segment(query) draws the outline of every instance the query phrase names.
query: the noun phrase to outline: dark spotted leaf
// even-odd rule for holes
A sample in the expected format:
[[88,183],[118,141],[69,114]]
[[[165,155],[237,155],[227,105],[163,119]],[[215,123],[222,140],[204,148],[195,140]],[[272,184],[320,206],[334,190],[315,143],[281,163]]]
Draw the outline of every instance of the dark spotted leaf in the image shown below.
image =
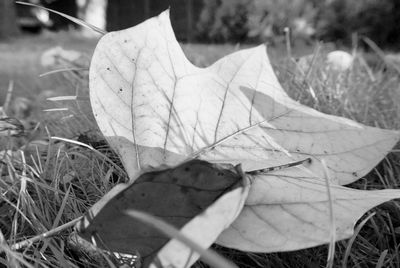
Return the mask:
[[[97,246],[109,251],[132,254],[139,252],[145,259],[152,256],[168,242],[169,238],[152,227],[136,219],[126,215],[127,211],[132,209],[145,212],[158,217],[177,228],[180,229],[197,216],[205,212],[214,202],[225,194],[237,188],[241,188],[243,181],[242,175],[236,171],[234,167],[226,168],[200,160],[192,160],[173,168],[148,172],[140,175],[133,184],[119,187],[118,194],[114,192],[104,198],[105,202],[90,210],[78,227],[79,235],[89,241],[96,241]],[[230,204],[230,209],[237,213],[241,211],[235,206]],[[207,247],[214,241],[222,230],[211,240]],[[224,224],[225,229],[234,219],[229,219],[229,224]],[[244,200],[240,205],[243,206]]]

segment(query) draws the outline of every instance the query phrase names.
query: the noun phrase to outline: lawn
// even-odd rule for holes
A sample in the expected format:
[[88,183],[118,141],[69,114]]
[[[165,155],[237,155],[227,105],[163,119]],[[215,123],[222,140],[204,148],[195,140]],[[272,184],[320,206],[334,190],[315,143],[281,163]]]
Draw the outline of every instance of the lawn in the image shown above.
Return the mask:
[[[44,239],[20,250],[11,249],[12,244],[45,232],[80,216],[117,183],[127,181],[127,176],[121,167],[119,160],[103,141],[92,118],[87,97],[87,71],[82,71],[80,76],[74,71],[59,73],[39,78],[39,74],[50,71],[39,64],[41,55],[48,48],[60,45],[67,49],[82,51],[87,56],[81,64],[88,66],[90,57],[97,42],[96,38],[85,38],[76,33],[46,33],[40,36],[26,36],[0,43],[0,103],[4,102],[9,81],[14,80],[12,112],[32,128],[26,137],[2,137],[0,146],[1,150],[14,149],[12,155],[3,157],[0,166],[1,177],[0,184],[0,253],[0,266],[29,267],[101,267],[119,262],[114,257],[97,254],[87,248],[82,248],[76,241],[70,228],[53,237]],[[292,97],[302,103],[326,113],[347,117],[367,125],[391,129],[400,129],[400,74],[377,57],[358,52],[353,67],[344,73],[334,75],[326,71],[324,60],[327,48],[322,48],[314,60],[309,60],[305,74],[298,71],[298,63],[287,58],[285,48],[276,47],[269,50],[277,74],[283,86]],[[400,201],[388,202],[370,211],[356,226],[356,232],[352,239],[338,242],[336,248],[334,267],[400,267]],[[262,254],[243,253],[215,245],[216,250],[242,267],[325,267],[329,247],[323,246],[293,252]],[[400,188],[400,153],[397,146],[370,174],[349,186],[358,189],[389,189]],[[183,44],[183,49],[191,61],[200,66],[206,66],[221,57],[243,47],[235,45],[217,45]],[[47,97],[75,95],[78,89],[80,95],[76,103],[68,101],[58,102],[45,101]],[[48,139],[48,135],[77,140],[93,146],[95,151],[74,143]],[[19,111],[26,108],[17,105],[18,98],[27,98],[33,107],[24,115]],[[294,50],[294,56],[300,56],[313,52],[313,47]],[[66,108],[70,110],[43,112],[42,109]],[[372,66],[365,58],[377,58]],[[208,267],[199,261],[195,267]]]

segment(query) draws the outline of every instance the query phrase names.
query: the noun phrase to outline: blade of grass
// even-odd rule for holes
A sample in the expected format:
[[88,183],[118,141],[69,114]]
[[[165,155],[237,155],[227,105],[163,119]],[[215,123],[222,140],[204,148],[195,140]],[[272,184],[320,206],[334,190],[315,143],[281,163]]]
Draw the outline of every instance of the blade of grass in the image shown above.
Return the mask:
[[57,14],[81,26],[89,29],[102,35],[106,34],[107,32],[101,29],[82,20],[78,19],[74,17],[61,12],[56,11],[42,6],[30,3],[18,1],[15,2],[15,3],[23,5],[30,6],[46,10],[53,13]]
[[386,250],[383,251],[380,256],[377,263],[376,268],[382,268],[384,264],[386,256],[388,252],[387,248]]
[[91,146],[81,142],[65,138],[58,137],[52,136],[54,137],[49,137],[51,138],[49,139],[62,141],[78,145],[89,149],[106,160],[116,168],[116,169],[124,174],[126,172],[117,165],[108,157],[97,150]]
[[43,77],[45,76],[54,74],[62,72],[73,71],[80,71],[84,70],[88,71],[90,69],[88,68],[75,68],[77,67],[73,68],[73,67],[71,68],[66,68],[54,70],[43,73],[39,75],[39,77]]
[[55,97],[47,98],[48,101],[60,101],[75,100],[77,99],[77,96],[59,96]]
[[[387,211],[385,214],[385,215],[387,219],[388,227],[389,225],[391,235],[393,240],[393,244],[396,245],[398,245],[397,238],[396,240],[396,235],[392,220],[390,215]],[[398,253],[398,247],[395,248],[397,254],[395,254],[397,263],[400,263],[400,257]]]
[[47,112],[62,111],[67,111],[70,109],[66,108],[55,108],[53,109],[47,109],[43,110],[43,112]]
[[[54,221],[52,227],[52,229],[55,229],[57,226],[63,215],[64,210],[66,205],[67,204],[70,192],[72,186],[70,185],[67,190],[63,199],[61,205]],[[40,251],[43,252],[47,247],[49,245],[47,241],[46,240]]]
[[200,254],[202,259],[213,267],[224,268],[237,268],[237,266],[230,261],[222,257],[213,251],[205,249],[189,238],[184,235],[178,230],[174,227],[166,223],[158,218],[142,212],[135,210],[130,209],[125,212],[125,214],[136,219],[141,221],[146,224],[150,225],[162,233],[170,237],[178,240],[186,245],[196,252]]
[[10,106],[12,94],[14,87],[14,81],[12,80],[10,80],[9,83],[5,100],[3,105],[3,109],[6,114],[8,111],[9,106]]
[[362,228],[366,223],[370,219],[377,213],[374,212],[369,215],[361,222],[357,226],[352,237],[350,239],[346,248],[345,254],[342,261],[342,268],[347,268],[347,262],[350,255],[351,249],[354,242],[357,236]]
[[330,239],[328,252],[327,263],[326,267],[328,268],[332,268],[333,267],[335,251],[336,233],[336,228],[334,215],[333,204],[333,199],[330,187],[330,181],[331,181],[326,163],[324,159],[321,160],[321,161],[324,171],[324,175],[326,186],[329,203],[329,207],[330,227]]
[[[26,267],[29,268],[34,268],[36,267],[29,262],[24,259],[24,258],[28,258],[29,260],[29,257],[25,255],[21,256],[22,254],[12,251],[7,245],[1,244],[0,245],[0,252],[4,252],[7,256],[7,259],[14,258],[14,260],[17,260]],[[11,267],[21,267],[19,266],[8,266]],[[8,264],[10,264],[9,262]]]
[[377,44],[369,38],[367,37],[363,37],[363,41],[371,47],[371,49],[375,51],[375,52],[387,66],[389,66],[393,68],[400,74],[400,68],[395,64],[393,64],[387,60],[386,59],[385,53],[381,50]]

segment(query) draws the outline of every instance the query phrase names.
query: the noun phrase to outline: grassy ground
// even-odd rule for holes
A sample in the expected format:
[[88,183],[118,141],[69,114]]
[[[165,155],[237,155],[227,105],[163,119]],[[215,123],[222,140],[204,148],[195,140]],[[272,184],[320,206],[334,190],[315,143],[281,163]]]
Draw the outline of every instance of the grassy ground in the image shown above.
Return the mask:
[[[12,111],[27,121],[43,121],[39,131],[32,131],[31,136],[20,138],[5,137],[0,140],[0,150],[25,146],[22,150],[16,151],[10,156],[2,157],[0,187],[0,266],[23,267],[109,267],[108,261],[117,262],[113,257],[95,254],[76,245],[70,228],[49,239],[44,239],[20,250],[11,249],[10,245],[54,228],[79,217],[94,203],[117,183],[126,181],[127,177],[116,158],[105,144],[99,143],[99,136],[88,111],[78,109],[89,105],[84,92],[79,106],[66,104],[71,110],[65,113],[55,112],[45,114],[40,111],[43,107],[56,107],[51,103],[45,103],[43,98],[37,97],[49,89],[55,96],[75,94],[78,87],[84,90],[87,85],[85,72],[80,77],[73,73],[59,74],[40,79],[36,76],[46,70],[37,63],[41,54],[46,48],[60,44],[67,48],[80,50],[92,54],[96,39],[86,39],[74,34],[47,34],[40,37],[27,37],[0,43],[0,62],[5,62],[0,67],[0,102],[4,98],[9,79],[15,80],[14,104],[18,97],[27,97],[39,108],[26,115],[18,114],[18,106]],[[365,66],[363,54],[359,54],[352,69],[340,75],[332,75],[324,70],[324,51],[307,68],[308,77],[299,71],[295,63],[287,59],[282,49],[276,49],[274,66],[284,87],[292,97],[301,102],[324,112],[344,116],[368,125],[400,130],[400,75],[393,69],[384,65],[379,59],[373,67]],[[365,222],[359,221],[359,230],[351,240],[337,242],[334,267],[400,267],[400,201],[390,201],[372,210],[368,215],[376,213]],[[243,267],[326,267],[327,245],[294,252],[267,254],[254,254],[235,251],[215,246],[219,252]],[[349,187],[371,189],[400,188],[400,152],[396,149],[369,174]],[[184,50],[193,62],[204,66],[239,48],[232,46],[184,45]],[[76,138],[97,148],[96,152],[72,143],[48,140],[44,123],[51,134],[69,138]],[[201,263],[197,263],[196,267],[207,267]],[[29,146],[34,140],[38,146]],[[71,111],[76,116],[67,117]]]

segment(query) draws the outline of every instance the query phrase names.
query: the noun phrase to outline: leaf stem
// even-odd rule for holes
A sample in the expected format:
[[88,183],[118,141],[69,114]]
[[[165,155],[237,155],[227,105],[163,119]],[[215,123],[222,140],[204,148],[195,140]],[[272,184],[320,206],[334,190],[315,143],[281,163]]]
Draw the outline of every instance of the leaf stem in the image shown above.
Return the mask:
[[305,163],[311,163],[312,159],[311,158],[307,158],[299,161],[292,162],[285,164],[277,166],[265,168],[263,169],[254,170],[246,172],[246,174],[252,175],[256,175],[262,173],[267,173],[284,169],[296,166],[298,166]]

